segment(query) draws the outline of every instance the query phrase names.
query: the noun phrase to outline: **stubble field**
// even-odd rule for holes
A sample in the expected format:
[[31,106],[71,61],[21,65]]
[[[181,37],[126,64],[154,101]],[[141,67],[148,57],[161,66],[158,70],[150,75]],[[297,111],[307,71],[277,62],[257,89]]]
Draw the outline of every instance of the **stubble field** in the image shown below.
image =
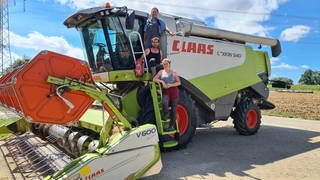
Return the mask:
[[270,101],[276,105],[276,108],[272,110],[263,110],[261,114],[268,115],[287,117],[292,117],[305,119],[320,120],[320,93],[302,93],[284,92],[280,92],[272,91],[271,93],[270,91],[269,101]]

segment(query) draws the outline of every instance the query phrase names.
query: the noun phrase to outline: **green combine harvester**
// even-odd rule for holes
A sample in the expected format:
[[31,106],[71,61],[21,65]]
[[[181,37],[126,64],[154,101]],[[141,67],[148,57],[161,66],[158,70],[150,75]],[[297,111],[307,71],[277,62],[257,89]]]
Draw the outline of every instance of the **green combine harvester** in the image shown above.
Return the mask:
[[[144,26],[149,14],[124,7],[105,6],[81,10],[66,19],[64,23],[68,28],[76,28],[81,34],[86,62],[49,51],[42,51],[30,62],[0,78],[0,102],[5,108],[18,114],[23,119],[12,117],[1,120],[1,149],[15,164],[20,176],[26,179],[134,179],[158,173],[161,169],[160,150],[178,149],[186,146],[191,140],[198,126],[232,117],[235,129],[242,135],[253,135],[259,130],[261,122],[260,109],[271,109],[275,106],[267,100],[269,93],[267,86],[271,72],[270,62],[268,52],[252,49],[253,44],[270,46],[273,58],[281,53],[280,42],[276,39],[266,38],[207,27],[201,22],[172,15],[159,14],[170,29],[177,33],[173,36],[161,35],[161,48],[165,56],[171,58],[171,66],[179,74],[181,81],[179,88],[179,101],[177,107],[177,123],[175,131],[165,132],[170,120],[161,119],[162,102],[161,85],[152,81],[152,75],[145,59],[142,39]],[[144,55],[143,77],[137,77],[135,73],[136,60]]]

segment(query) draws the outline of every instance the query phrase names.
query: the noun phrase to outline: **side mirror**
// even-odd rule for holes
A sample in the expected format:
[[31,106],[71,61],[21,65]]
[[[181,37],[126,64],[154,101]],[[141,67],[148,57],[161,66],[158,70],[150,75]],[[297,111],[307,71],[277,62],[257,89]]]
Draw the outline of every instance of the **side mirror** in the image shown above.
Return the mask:
[[133,29],[134,25],[135,15],[135,11],[131,10],[130,9],[127,13],[126,19],[125,21],[126,29]]

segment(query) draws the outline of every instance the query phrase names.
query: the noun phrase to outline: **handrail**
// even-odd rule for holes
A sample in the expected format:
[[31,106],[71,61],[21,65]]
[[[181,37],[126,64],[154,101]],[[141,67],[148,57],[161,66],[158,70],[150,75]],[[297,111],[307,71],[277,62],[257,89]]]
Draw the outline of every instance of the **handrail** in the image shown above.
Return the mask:
[[[133,55],[134,61],[136,64],[136,59],[135,54],[143,53],[141,54],[143,54],[144,62],[146,66],[147,71],[149,70],[148,67],[148,65],[145,53],[143,52],[145,52],[143,43],[140,33],[136,31],[134,31],[129,34],[129,39],[131,51]],[[142,49],[142,52],[135,52],[133,47],[131,38],[133,37],[131,36],[136,34],[139,37],[141,49]]]

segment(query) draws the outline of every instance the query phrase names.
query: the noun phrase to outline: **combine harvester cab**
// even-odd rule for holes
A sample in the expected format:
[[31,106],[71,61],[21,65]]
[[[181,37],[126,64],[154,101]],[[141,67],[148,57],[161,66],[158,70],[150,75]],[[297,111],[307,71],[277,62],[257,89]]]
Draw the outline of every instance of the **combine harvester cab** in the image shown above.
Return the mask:
[[[148,124],[133,128],[127,120],[117,109],[113,102],[108,96],[108,91],[101,90],[95,86],[88,64],[83,61],[48,51],[41,51],[34,59],[23,66],[5,75],[0,78],[0,100],[2,105],[9,110],[14,111],[19,115],[24,117],[26,121],[21,120],[13,125],[6,124],[10,130],[17,131],[22,128],[30,130],[25,133],[18,132],[0,141],[2,150],[5,154],[6,158],[10,157],[10,168],[17,169],[17,173],[13,173],[14,178],[31,179],[83,179],[134,179],[146,175],[149,170],[156,174],[161,168],[161,163],[156,126]],[[93,132],[80,126],[78,122],[81,117],[92,104],[97,99],[112,117],[101,120],[103,125],[100,132]]]

